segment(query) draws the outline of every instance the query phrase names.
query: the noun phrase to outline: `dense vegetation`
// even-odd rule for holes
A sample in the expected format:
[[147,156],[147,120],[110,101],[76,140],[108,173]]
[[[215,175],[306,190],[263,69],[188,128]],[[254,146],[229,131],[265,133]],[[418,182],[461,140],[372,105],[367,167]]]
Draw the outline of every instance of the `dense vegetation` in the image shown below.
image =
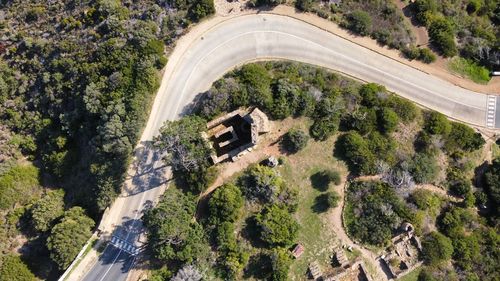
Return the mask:
[[499,14],[500,8],[497,1],[492,1],[488,0],[484,1],[447,1],[425,0],[417,0],[412,5],[416,20],[421,24],[427,27],[430,39],[432,43],[441,54],[446,57],[451,57],[458,53],[464,57],[487,67],[492,70],[500,64],[499,57],[499,45],[498,36],[500,31],[497,26],[500,22]]
[[[130,158],[148,114],[151,98],[158,85],[158,70],[165,65],[164,48],[172,44],[189,24],[214,12],[213,2],[204,0],[176,1],[150,0],[142,1],[95,0],[73,1],[1,1],[0,32],[3,38],[0,47],[0,199],[2,216],[0,236],[2,256],[18,246],[14,238],[21,231],[37,243],[30,243],[32,249],[24,251],[23,261],[29,261],[30,269],[35,270],[38,277],[44,278],[55,274],[72,260],[90,234],[90,228],[95,224],[84,219],[80,229],[73,228],[67,215],[63,215],[64,209],[77,205],[83,207],[92,218],[97,219],[101,213],[113,200],[120,190]],[[24,156],[38,164],[36,168],[22,162]],[[64,242],[65,235],[78,235],[69,243]],[[57,187],[62,191],[44,190],[43,186]],[[43,257],[52,256],[58,266]],[[53,233],[48,231],[54,226]],[[65,194],[63,203],[61,194]]]
[[[496,248],[498,237],[493,228],[496,223],[495,189],[497,185],[497,162],[486,168],[484,191],[481,186],[473,187],[474,167],[480,163],[475,156],[485,142],[481,135],[466,125],[450,121],[439,113],[423,111],[407,101],[388,93],[382,86],[374,84],[362,85],[324,70],[294,63],[273,62],[248,65],[229,73],[200,98],[196,112],[198,116],[209,119],[242,106],[258,106],[274,119],[303,116],[311,119],[309,134],[317,141],[328,140],[332,135],[340,134],[334,148],[335,156],[345,160],[353,176],[366,175],[378,175],[380,180],[351,182],[347,191],[345,221],[350,235],[361,242],[376,245],[385,245],[403,222],[411,222],[416,228],[416,233],[423,236],[425,267],[422,271],[422,278],[440,278],[445,275],[456,276],[460,279],[478,275],[480,280],[499,270],[493,261],[498,254]],[[218,257],[214,260],[216,275],[231,279],[246,273],[247,266],[254,265],[255,259],[268,261],[272,266],[268,268],[269,278],[279,278],[278,269],[287,264],[287,256],[279,258],[281,249],[294,244],[296,230],[293,215],[297,207],[294,193],[275,169],[259,165],[251,165],[238,179],[219,188],[208,199],[208,218],[201,215],[195,217],[204,227],[209,243],[215,248]],[[315,200],[315,211],[319,213],[338,205],[338,193],[327,191],[329,182],[340,183],[339,173],[329,170],[320,171],[310,176],[313,187],[323,192]],[[299,151],[307,139],[307,133],[293,129],[284,135],[281,145],[288,152]],[[240,230],[242,199],[250,206],[258,206],[245,221],[245,228]],[[431,184],[454,196],[452,201],[432,190],[423,189],[420,184]],[[245,255],[246,239],[250,239],[252,248],[263,249],[258,257]],[[207,159],[204,146],[190,145],[200,156],[200,160]],[[473,210],[476,205],[482,208],[486,221]],[[476,255],[478,247],[486,253],[483,258]],[[174,136],[180,132],[169,131],[168,135]],[[184,120],[195,120],[199,117],[188,117]],[[184,192],[193,192],[187,185]]]
[[[315,13],[322,17],[336,22],[356,34],[373,37],[380,44],[399,49],[409,60],[417,59],[427,63],[433,62],[436,58],[433,52],[429,49],[415,46],[415,39],[410,27],[411,20],[426,27],[430,38],[432,49],[445,57],[459,55],[466,59],[464,65],[455,70],[472,78],[477,82],[482,83],[489,81],[489,74],[487,69],[493,70],[500,65],[500,45],[498,40],[500,31],[498,27],[500,20],[498,15],[500,10],[497,1],[491,0],[480,1],[476,0],[445,1],[429,0],[419,0],[413,1],[401,11],[392,0],[365,1],[359,0],[344,0],[337,3],[325,4],[321,1],[309,0],[296,0],[295,5],[299,10]],[[403,13],[412,16],[410,20],[404,18]]]

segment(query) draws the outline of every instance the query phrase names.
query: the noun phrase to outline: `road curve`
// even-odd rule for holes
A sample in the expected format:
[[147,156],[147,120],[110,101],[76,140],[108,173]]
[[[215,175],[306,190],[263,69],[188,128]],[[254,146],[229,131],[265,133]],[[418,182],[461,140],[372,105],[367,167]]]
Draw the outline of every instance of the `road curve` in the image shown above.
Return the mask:
[[[209,89],[212,83],[228,71],[247,62],[266,59],[285,59],[308,63],[332,69],[368,82],[374,82],[384,85],[388,89],[423,106],[440,112],[452,118],[485,128],[488,112],[491,116],[491,109],[487,106],[490,101],[487,95],[473,92],[459,87],[358,45],[314,26],[290,17],[267,14],[253,14],[234,17],[226,20],[215,19],[208,21],[219,21],[215,24],[202,23],[199,27],[210,27],[192,32],[189,40],[180,41],[170,57],[146,127],[142,135],[140,146],[154,137],[164,121],[176,119],[198,94]],[[158,158],[150,150],[146,149],[137,154],[136,172],[125,188],[124,194],[114,203],[111,209],[113,225],[117,230],[111,233],[137,246],[142,246],[137,238],[141,231],[140,213],[158,198],[165,184],[150,184],[155,177]],[[118,250],[113,246],[109,246],[84,279],[89,280],[124,280],[133,262],[128,254]],[[496,127],[500,127],[500,118],[497,113]],[[129,236],[130,230],[136,234]]]
[[208,90],[213,82],[235,67],[250,61],[264,59],[285,59],[308,63],[332,69],[368,82],[374,82],[384,85],[390,90],[423,106],[440,112],[450,117],[476,126],[485,127],[487,112],[487,95],[473,92],[459,87],[365,48],[333,34],[306,23],[290,17],[266,14],[239,16],[222,22],[212,27],[193,40],[187,49],[175,49],[171,57],[176,57],[175,61],[170,61],[170,72],[165,73],[164,81],[156,99],[148,125],[146,139],[152,138],[165,120],[176,118],[185,106],[191,102],[198,93]]

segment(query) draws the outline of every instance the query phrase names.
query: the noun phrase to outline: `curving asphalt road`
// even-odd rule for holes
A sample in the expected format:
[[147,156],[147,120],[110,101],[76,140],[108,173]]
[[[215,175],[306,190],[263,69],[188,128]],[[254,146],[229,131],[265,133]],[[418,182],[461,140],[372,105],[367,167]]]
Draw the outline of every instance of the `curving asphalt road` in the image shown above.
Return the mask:
[[[156,134],[164,121],[176,119],[198,94],[209,89],[212,83],[229,70],[250,61],[269,59],[286,59],[308,63],[332,69],[368,82],[374,82],[384,85],[390,90],[421,105],[438,111],[452,118],[481,127],[487,126],[500,128],[500,114],[495,114],[496,108],[500,107],[500,99],[464,89],[391,59],[306,23],[289,17],[266,14],[255,14],[231,18],[214,24],[204,23],[209,27],[179,44],[171,55],[147,125],[141,139],[141,145],[151,140]],[[141,149],[137,155],[138,159],[137,170],[123,195],[115,203],[110,212],[114,214],[116,228],[112,235],[138,247],[142,245],[137,239],[142,231],[140,216],[143,210],[152,204],[160,195],[165,187],[164,181],[158,180],[159,156],[148,149]],[[109,245],[83,280],[125,280],[134,260],[133,256],[125,252],[123,246]]]

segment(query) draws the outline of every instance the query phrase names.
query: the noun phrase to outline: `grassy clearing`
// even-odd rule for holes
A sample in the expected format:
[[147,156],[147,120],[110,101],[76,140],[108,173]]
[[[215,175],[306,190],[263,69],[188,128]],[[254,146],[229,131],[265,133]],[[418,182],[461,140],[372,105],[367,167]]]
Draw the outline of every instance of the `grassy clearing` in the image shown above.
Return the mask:
[[487,84],[490,79],[489,71],[485,67],[481,66],[470,60],[458,57],[455,57],[449,62],[448,66],[451,71],[458,74],[466,77],[477,83],[482,84]]
[[416,281],[418,280],[418,276],[422,270],[422,268],[421,266],[417,268],[413,270],[413,271],[399,279],[398,281]]
[[493,159],[499,157],[500,157],[500,146],[495,143],[493,144],[492,145],[492,153]]
[[[333,157],[333,145],[336,138],[330,138],[328,141],[322,142],[309,141],[308,145],[301,151],[288,157],[286,162],[283,166],[279,168],[282,175],[290,187],[298,189],[299,206],[295,215],[300,227],[298,238],[298,242],[304,246],[305,250],[303,255],[294,261],[290,269],[290,280],[303,280],[309,263],[316,259],[324,270],[328,268],[331,262],[332,248],[336,241],[336,237],[328,220],[329,214],[328,210],[325,212],[317,205],[316,198],[324,192],[312,187],[311,182],[311,175],[325,169],[331,169],[338,170],[344,177],[346,173],[346,167]],[[307,130],[308,125],[308,121],[299,120],[297,127]],[[339,186],[335,187],[332,182],[328,190],[340,190]]]

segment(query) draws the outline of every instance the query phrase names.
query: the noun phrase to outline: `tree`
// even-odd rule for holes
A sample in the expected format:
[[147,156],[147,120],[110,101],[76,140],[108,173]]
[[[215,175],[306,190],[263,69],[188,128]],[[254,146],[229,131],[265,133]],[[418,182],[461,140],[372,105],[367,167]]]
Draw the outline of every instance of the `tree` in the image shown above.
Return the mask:
[[203,279],[203,275],[200,272],[194,265],[188,264],[183,266],[171,280],[172,281],[199,281]]
[[451,24],[446,18],[442,17],[436,17],[431,20],[428,30],[431,41],[437,48],[445,57],[453,57],[458,53],[455,41],[453,29]]
[[391,133],[395,130],[399,122],[399,119],[397,114],[392,110],[384,107],[383,109],[379,111],[379,115],[378,118],[380,127],[382,132],[387,133],[385,134]]
[[64,192],[61,188],[61,190],[49,191],[46,195],[36,202],[35,202],[30,211],[32,220],[31,221],[35,229],[40,232],[44,232],[50,229],[56,219],[60,217],[64,214]]
[[300,10],[305,12],[309,12],[312,6],[313,2],[312,0],[297,0],[295,3],[295,7]]
[[436,178],[439,172],[439,167],[436,158],[432,155],[428,153],[416,153],[413,158],[410,164],[410,168],[409,169],[413,177],[417,183],[429,183],[433,182]]
[[292,262],[292,259],[288,250],[283,248],[277,248],[271,253],[272,271],[271,281],[284,281],[288,280],[288,274],[289,268]]
[[435,61],[436,60],[436,56],[434,54],[430,49],[426,48],[421,48],[417,59],[427,64],[429,64]]
[[497,157],[488,168],[484,175],[485,185],[485,191],[491,201],[493,205],[496,210],[496,215],[500,214],[500,157]]
[[416,15],[416,19],[422,24],[424,25],[428,25],[430,19],[433,14],[437,12],[437,5],[436,0],[418,0],[414,1],[412,6],[414,10]]
[[445,140],[445,147],[448,152],[451,153],[455,151],[473,151],[478,149],[482,147],[485,142],[480,133],[476,132],[470,127],[464,124],[456,122],[451,122],[451,129],[449,134]]
[[431,134],[437,134],[445,136],[449,134],[451,130],[451,124],[443,114],[433,111],[431,111],[427,116],[425,125],[424,126],[425,131]]
[[306,146],[309,139],[309,137],[306,133],[301,130],[295,129],[290,129],[283,137],[281,143],[283,148],[285,148],[288,152],[293,153],[295,153],[301,150]]
[[348,15],[347,18],[348,23],[347,24],[348,28],[352,31],[360,35],[365,36],[369,34],[371,29],[372,21],[370,15],[366,12],[362,10],[355,10],[355,11]]
[[49,249],[51,258],[58,266],[60,270],[62,270],[68,267],[77,255],[85,243],[91,236],[91,230],[95,223],[92,219],[86,216],[84,210],[79,207],[73,207],[64,213],[64,215],[60,222],[53,227],[47,241],[47,248]]
[[274,83],[272,88],[273,92],[273,102],[272,106],[269,110],[273,118],[279,119],[283,119],[292,115],[298,115],[300,112],[301,95],[300,90],[297,85],[291,82],[287,79],[280,79]]
[[225,222],[223,221],[233,222],[237,220],[240,213],[240,210],[243,205],[244,201],[241,190],[233,184],[225,184],[215,190],[209,201],[209,209],[210,215],[213,220],[217,222]]
[[387,101],[387,105],[395,112],[396,112],[400,119],[405,123],[413,122],[419,117],[420,113],[420,108],[416,107],[414,103],[408,100],[402,98],[395,95],[391,95]]
[[279,246],[286,247],[292,245],[296,239],[299,226],[298,224],[286,208],[276,204],[272,204],[264,208],[256,217],[257,224],[261,229],[261,239],[265,242],[272,246]]
[[202,228],[193,218],[196,206],[192,199],[178,190],[172,188],[167,190],[159,204],[154,208],[147,210],[143,217],[143,222],[148,231],[148,245],[156,258],[164,262],[173,261],[192,262],[197,258],[203,256],[207,250],[206,242]]
[[327,199],[327,204],[328,208],[336,208],[340,199],[340,195],[335,191],[331,191],[326,193]]
[[315,119],[313,124],[310,129],[310,133],[312,137],[316,140],[323,141],[327,140],[330,137],[338,130],[339,124],[339,118],[335,116],[330,116],[328,117],[324,117],[316,119]]
[[237,73],[237,77],[239,78],[239,81],[245,85],[245,89],[248,95],[250,104],[258,107],[266,111],[272,108],[273,101],[273,97],[270,86],[271,86],[271,78],[267,70],[260,64],[247,64],[242,67]]
[[34,281],[38,279],[34,275],[29,269],[23,262],[19,256],[13,254],[9,254],[4,256],[1,260],[0,275],[0,281]]
[[206,122],[198,116],[188,116],[175,121],[166,121],[160,130],[160,135],[154,138],[154,146],[161,151],[168,152],[164,160],[167,164],[172,166],[174,173],[186,182],[193,192],[199,192],[209,184],[209,157],[211,153],[211,149],[206,140],[200,134],[206,130]]
[[239,180],[239,184],[242,188],[245,196],[249,201],[259,201],[265,203],[269,203],[277,201],[279,194],[285,189],[285,185],[284,181],[278,173],[273,169],[269,167],[260,165],[252,165]]
[[434,231],[427,235],[424,239],[422,243],[423,248],[422,253],[426,264],[433,266],[438,265],[451,259],[453,252],[453,246],[451,241],[449,238],[438,232]]
[[192,20],[196,22],[207,16],[215,13],[215,9],[214,2],[213,0],[198,0],[190,7],[188,12]]
[[353,131],[341,136],[337,142],[336,146],[336,150],[338,150],[346,160],[349,166],[350,171],[356,174],[373,174],[375,171],[375,157],[370,150],[366,141],[363,137],[356,132]]

